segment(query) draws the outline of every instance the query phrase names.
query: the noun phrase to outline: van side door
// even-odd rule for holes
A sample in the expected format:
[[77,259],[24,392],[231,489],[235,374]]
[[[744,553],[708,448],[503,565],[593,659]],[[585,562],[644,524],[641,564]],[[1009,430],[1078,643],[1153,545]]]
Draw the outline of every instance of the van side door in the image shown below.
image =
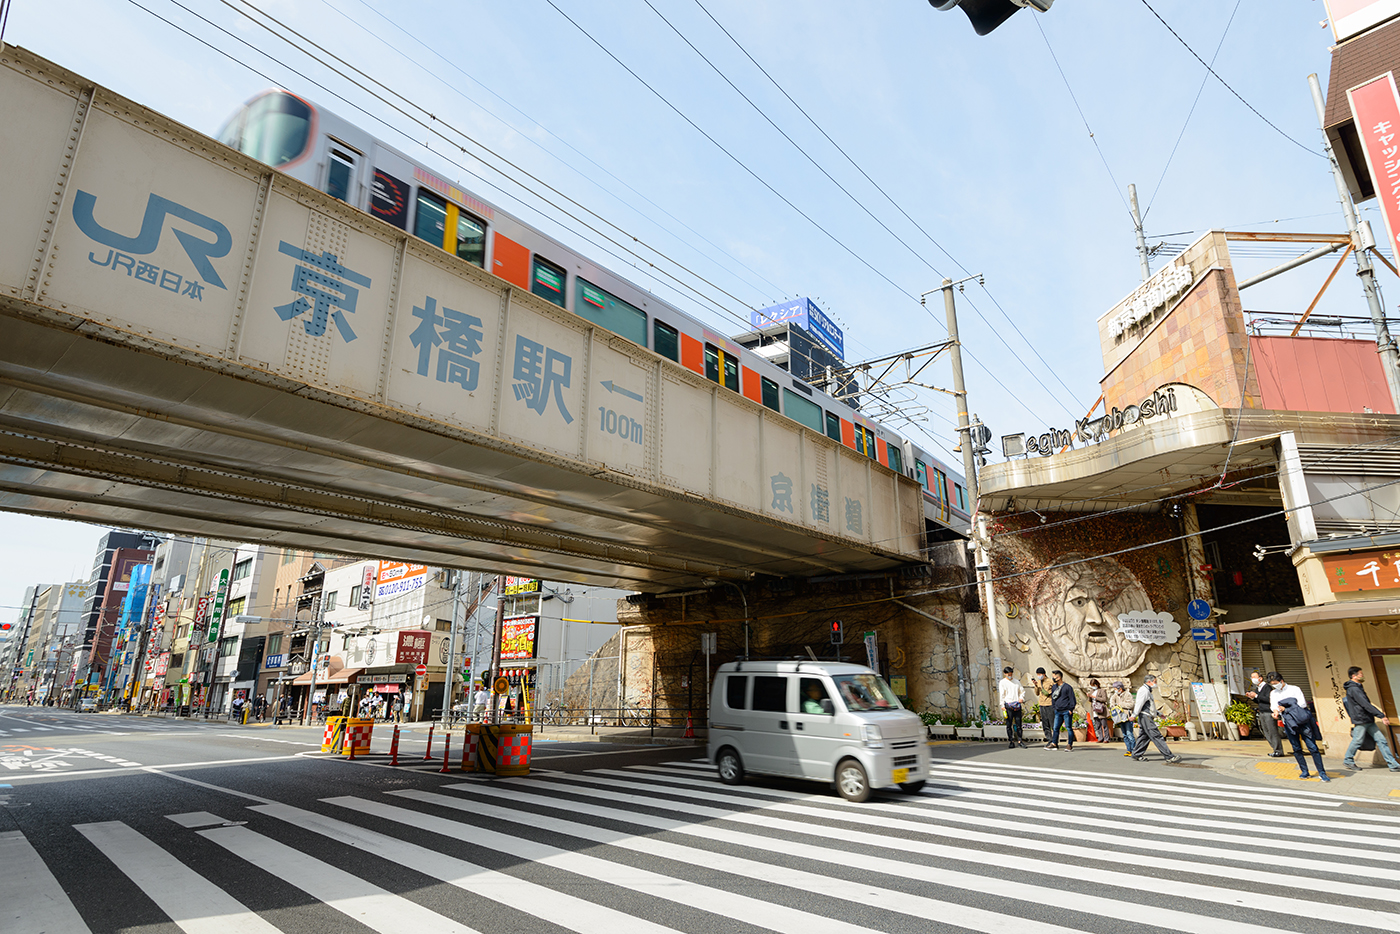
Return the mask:
[[799,776],[801,772],[793,739],[793,725],[790,710],[795,688],[786,674],[753,674],[750,710],[744,735],[745,767],[753,771],[776,775]]

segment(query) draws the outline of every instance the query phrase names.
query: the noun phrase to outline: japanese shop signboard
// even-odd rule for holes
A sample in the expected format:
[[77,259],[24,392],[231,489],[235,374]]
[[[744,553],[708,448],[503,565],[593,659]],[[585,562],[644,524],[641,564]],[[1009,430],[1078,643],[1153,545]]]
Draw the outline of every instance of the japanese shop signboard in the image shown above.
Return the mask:
[[427,663],[430,643],[430,633],[425,630],[409,630],[399,632],[395,660],[396,664],[422,665]]
[[534,616],[504,618],[503,622],[501,652],[502,661],[533,658],[535,653],[535,639],[538,617]]
[[540,592],[541,588],[541,581],[537,579],[507,576],[504,580],[503,593],[509,595]]
[[378,566],[377,583],[374,588],[374,597],[376,601],[409,593],[424,588],[427,580],[427,569],[426,565],[386,561],[379,561]]
[[1347,92],[1357,131],[1385,223],[1391,252],[1395,251],[1400,230],[1400,99],[1397,94],[1393,72],[1388,72]]
[[1400,590],[1400,549],[1384,551],[1372,551],[1339,555],[1322,555],[1322,563],[1333,593]]

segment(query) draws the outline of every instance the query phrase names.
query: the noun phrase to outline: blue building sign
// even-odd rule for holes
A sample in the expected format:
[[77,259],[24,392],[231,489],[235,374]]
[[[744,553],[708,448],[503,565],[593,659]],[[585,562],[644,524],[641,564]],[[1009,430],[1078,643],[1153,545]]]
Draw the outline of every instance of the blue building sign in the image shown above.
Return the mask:
[[844,360],[844,338],[842,330],[810,299],[804,297],[751,312],[751,325],[756,328],[762,328],[781,323],[794,323],[810,333],[819,340],[840,359]]

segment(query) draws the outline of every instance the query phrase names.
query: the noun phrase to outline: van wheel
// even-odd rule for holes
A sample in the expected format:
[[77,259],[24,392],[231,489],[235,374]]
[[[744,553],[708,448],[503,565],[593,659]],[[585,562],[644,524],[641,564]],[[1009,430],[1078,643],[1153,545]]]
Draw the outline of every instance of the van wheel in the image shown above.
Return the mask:
[[853,759],[842,760],[837,768],[835,780],[838,793],[846,800],[857,803],[866,801],[870,796],[871,790],[866,771],[860,763]]
[[722,782],[729,785],[738,785],[743,783],[744,777],[744,770],[738,753],[731,748],[721,750],[716,759],[719,777]]
[[926,780],[917,780],[917,781],[902,783],[899,786],[902,792],[910,795],[914,795],[920,793],[926,784]]

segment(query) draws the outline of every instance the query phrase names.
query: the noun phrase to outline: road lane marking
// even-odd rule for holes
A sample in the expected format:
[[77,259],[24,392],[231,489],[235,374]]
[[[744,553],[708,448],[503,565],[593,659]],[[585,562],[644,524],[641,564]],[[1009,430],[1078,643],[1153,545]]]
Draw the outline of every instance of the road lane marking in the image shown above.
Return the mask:
[[119,820],[73,825],[88,839],[178,926],[187,934],[280,934],[278,929],[249,909],[211,881],[205,878],[141,834]]
[[92,934],[46,864],[20,830],[0,831],[0,907],[0,929],[9,931],[40,932],[47,934]]

